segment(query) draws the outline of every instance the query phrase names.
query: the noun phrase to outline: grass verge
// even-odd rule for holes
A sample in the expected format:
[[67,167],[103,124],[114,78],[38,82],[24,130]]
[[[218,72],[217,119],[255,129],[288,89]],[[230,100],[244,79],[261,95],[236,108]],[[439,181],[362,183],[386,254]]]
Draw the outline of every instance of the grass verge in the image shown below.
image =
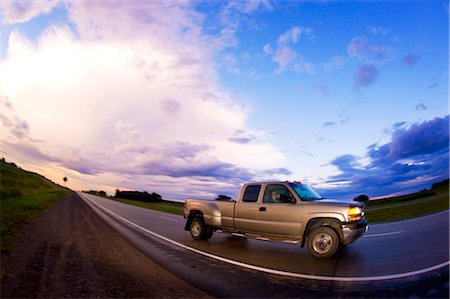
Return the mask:
[[428,196],[423,198],[416,198],[406,201],[401,201],[395,202],[395,200],[389,199],[384,204],[381,199],[377,204],[367,204],[366,212],[366,216],[370,224],[377,223],[395,221],[407,219],[422,216],[449,209],[449,192],[448,188],[441,188]]
[[[35,173],[29,172],[19,168],[13,163],[7,163],[3,158],[0,162],[0,210],[1,214],[0,221],[0,240],[1,254],[2,258],[14,255],[12,248],[13,243],[20,240],[20,232],[23,226],[39,216],[55,202],[68,194],[70,190],[55,184],[44,177]],[[2,278],[4,273],[2,269]]]

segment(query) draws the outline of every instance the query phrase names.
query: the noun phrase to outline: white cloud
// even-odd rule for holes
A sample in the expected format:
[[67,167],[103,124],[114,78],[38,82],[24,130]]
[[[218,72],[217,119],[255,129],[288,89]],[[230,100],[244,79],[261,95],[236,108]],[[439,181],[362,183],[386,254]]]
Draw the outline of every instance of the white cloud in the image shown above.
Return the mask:
[[297,55],[296,51],[290,47],[286,46],[280,46],[282,47],[278,47],[274,56],[274,61],[278,63],[280,67],[281,70],[283,70],[292,62],[296,59]]
[[[0,65],[1,94],[10,101],[16,118],[25,121],[16,123],[26,133],[27,151],[37,152],[43,161],[38,167],[55,166],[59,171],[47,172],[58,176],[64,169],[74,175],[68,181],[75,186],[92,186],[92,182],[101,183],[100,177],[110,180],[109,191],[126,182],[171,182],[175,179],[189,178],[187,183],[199,186],[197,191],[215,184],[214,190],[222,188],[217,179],[231,185],[265,170],[283,167],[286,162],[278,149],[263,143],[239,144],[230,139],[240,130],[246,130],[247,110],[241,102],[219,86],[213,57],[218,50],[208,37],[201,34],[201,15],[191,10],[188,4],[150,1],[141,6],[119,3],[119,7],[95,3],[74,2],[69,5],[71,19],[80,32],[76,34],[66,27],[50,27],[33,45],[18,31],[10,35],[6,59]],[[14,159],[14,148],[22,143],[12,132],[1,144],[9,143],[8,154]],[[3,123],[2,130],[10,132],[14,128]],[[12,119],[13,112],[6,112],[8,119]],[[179,196],[171,188],[170,196]],[[24,154],[20,159],[27,161]]]
[[268,44],[265,44],[263,48],[263,52],[267,54],[273,54],[274,51],[270,43],[266,43]]
[[305,72],[310,74],[315,72],[316,68],[314,63],[306,61],[301,57],[293,47],[293,45],[300,41],[302,35],[311,38],[313,33],[313,29],[308,27],[300,27],[296,26],[283,33],[279,36],[276,42],[276,46],[275,51],[269,42],[263,48],[263,52],[269,55],[273,55],[272,59],[279,65],[279,68],[275,71],[277,74],[281,73],[287,68],[292,66],[292,70],[299,72]]

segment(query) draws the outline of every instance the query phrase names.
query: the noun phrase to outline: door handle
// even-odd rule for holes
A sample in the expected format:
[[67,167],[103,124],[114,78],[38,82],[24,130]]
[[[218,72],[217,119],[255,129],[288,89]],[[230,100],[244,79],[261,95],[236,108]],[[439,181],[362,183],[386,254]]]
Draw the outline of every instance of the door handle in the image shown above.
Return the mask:
[[261,207],[260,206],[259,211],[266,211],[267,210],[266,207]]

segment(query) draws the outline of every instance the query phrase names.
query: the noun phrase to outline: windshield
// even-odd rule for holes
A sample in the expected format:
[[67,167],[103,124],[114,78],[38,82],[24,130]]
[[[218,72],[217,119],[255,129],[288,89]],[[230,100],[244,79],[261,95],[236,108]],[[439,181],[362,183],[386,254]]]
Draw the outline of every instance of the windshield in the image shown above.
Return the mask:
[[315,191],[310,187],[302,184],[293,183],[289,183],[289,184],[294,190],[301,199],[301,200],[306,201],[313,201],[322,199],[322,197]]

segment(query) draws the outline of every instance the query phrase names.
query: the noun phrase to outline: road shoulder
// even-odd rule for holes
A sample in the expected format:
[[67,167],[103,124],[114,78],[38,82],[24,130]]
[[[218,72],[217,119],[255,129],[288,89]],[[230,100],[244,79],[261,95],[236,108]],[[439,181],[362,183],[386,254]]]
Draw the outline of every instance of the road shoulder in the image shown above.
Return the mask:
[[133,298],[137,297],[156,298],[191,298],[208,297],[208,295],[190,285],[154,262],[124,239],[113,229],[101,219],[73,192],[59,201],[41,217],[24,228],[23,241],[15,246],[16,257],[6,262],[5,266],[7,274],[1,282],[1,289],[2,297],[108,297]]

